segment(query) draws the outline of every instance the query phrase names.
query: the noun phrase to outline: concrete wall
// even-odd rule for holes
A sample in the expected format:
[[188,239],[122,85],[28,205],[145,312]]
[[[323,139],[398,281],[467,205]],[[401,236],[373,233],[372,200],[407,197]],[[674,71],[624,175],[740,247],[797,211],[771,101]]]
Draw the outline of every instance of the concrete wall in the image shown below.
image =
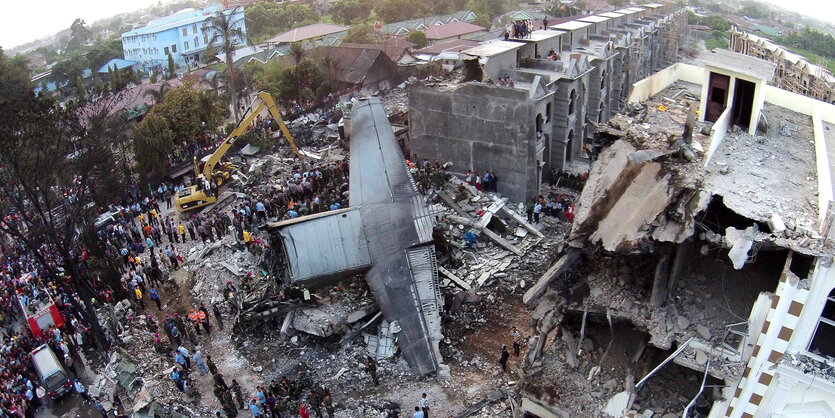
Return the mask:
[[611,103],[612,99],[610,93],[612,84],[613,70],[613,60],[620,58],[616,54],[608,58],[592,60],[591,64],[594,68],[589,74],[587,114],[588,112],[588,119],[592,122],[604,122],[611,118]]
[[676,81],[680,80],[698,84],[702,84],[704,80],[704,68],[688,64],[676,63],[656,73],[649,77],[639,81],[632,86],[632,91],[628,99],[628,103],[639,103],[658,93],[668,87]]
[[[553,97],[554,104],[553,131],[548,155],[546,158],[547,170],[564,168],[570,159],[577,158],[580,154],[585,133],[585,122],[588,105],[588,100],[589,72],[574,80],[562,79],[557,82],[556,92]],[[568,114],[571,91],[576,93],[574,111]],[[573,136],[569,150],[569,140]]]
[[551,100],[551,93],[537,100],[529,100],[525,91],[477,83],[461,85],[455,92],[433,90],[421,85],[413,85],[408,89],[410,129],[413,147],[412,152],[419,158],[453,162],[452,173],[462,174],[469,170],[476,170],[483,174],[487,170],[494,170],[498,177],[498,191],[516,201],[521,201],[534,197],[538,192],[538,174],[537,159],[542,160],[543,156],[537,153],[536,114],[543,113],[547,102]]
[[486,59],[486,61],[482,67],[484,73],[486,77],[489,77],[494,80],[498,79],[501,70],[506,69],[515,69],[517,66],[517,50],[512,50],[501,54],[495,55]]

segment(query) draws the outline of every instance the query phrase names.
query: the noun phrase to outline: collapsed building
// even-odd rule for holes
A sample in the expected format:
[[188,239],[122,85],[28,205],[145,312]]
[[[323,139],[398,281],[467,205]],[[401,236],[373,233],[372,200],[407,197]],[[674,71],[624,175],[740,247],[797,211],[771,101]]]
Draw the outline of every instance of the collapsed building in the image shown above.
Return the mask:
[[[538,377],[554,357],[542,347],[565,346],[564,360],[590,382],[604,382],[612,376],[598,366],[581,361],[583,340],[602,326],[611,339],[603,357],[616,345],[625,346],[632,361],[625,375],[607,385],[614,393],[599,413],[617,417],[652,406],[658,414],[702,411],[703,417],[832,416],[835,410],[835,354],[832,307],[835,302],[835,274],[832,270],[833,240],[832,221],[835,106],[768,85],[775,68],[773,63],[726,51],[715,51],[704,58],[704,68],[678,63],[636,83],[623,113],[598,126],[597,140],[604,149],[593,163],[579,202],[567,247],[560,258],[522,298],[537,320],[536,333],[526,361],[526,380],[522,388],[540,403],[529,402],[537,412],[556,401]],[[659,412],[645,389],[673,366],[688,369],[695,384],[677,394],[684,401]],[[620,323],[640,332],[630,340],[616,331]]]
[[[652,4],[572,19],[532,32],[529,37],[488,42],[460,52],[466,83],[446,88],[416,84],[409,87],[410,150],[416,159],[426,158],[453,162],[452,172],[460,175],[467,171],[494,171],[499,178],[498,191],[516,201],[523,201],[538,195],[539,185],[557,170],[585,171],[588,163],[592,124],[606,121],[621,108],[630,93],[631,84],[676,61],[679,37],[686,25],[686,14],[674,4]],[[511,84],[496,81],[511,79]]]

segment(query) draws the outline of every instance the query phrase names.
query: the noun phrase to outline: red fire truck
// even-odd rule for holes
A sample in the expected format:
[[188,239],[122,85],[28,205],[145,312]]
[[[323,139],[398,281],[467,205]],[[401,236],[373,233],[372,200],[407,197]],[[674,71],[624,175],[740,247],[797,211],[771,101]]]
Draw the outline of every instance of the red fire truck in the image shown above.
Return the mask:
[[[45,292],[48,298],[41,300],[33,299],[23,295],[22,293],[18,293],[17,298],[26,319],[26,321],[32,333],[36,337],[41,337],[51,326],[62,328],[64,324],[63,318],[54,301],[50,295]],[[26,297],[28,299],[28,303],[24,305]]]

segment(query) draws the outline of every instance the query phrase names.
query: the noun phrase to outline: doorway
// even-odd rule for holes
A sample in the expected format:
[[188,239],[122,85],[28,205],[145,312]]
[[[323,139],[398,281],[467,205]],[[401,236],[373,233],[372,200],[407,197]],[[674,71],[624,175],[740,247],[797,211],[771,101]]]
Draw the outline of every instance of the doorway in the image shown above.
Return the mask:
[[732,123],[746,130],[750,128],[752,113],[755,87],[755,83],[737,78],[735,82],[735,87],[732,110]]
[[705,120],[709,122],[715,122],[721,115],[724,111],[726,107],[727,98],[730,81],[730,76],[715,73],[711,72],[708,87],[708,98],[705,117]]

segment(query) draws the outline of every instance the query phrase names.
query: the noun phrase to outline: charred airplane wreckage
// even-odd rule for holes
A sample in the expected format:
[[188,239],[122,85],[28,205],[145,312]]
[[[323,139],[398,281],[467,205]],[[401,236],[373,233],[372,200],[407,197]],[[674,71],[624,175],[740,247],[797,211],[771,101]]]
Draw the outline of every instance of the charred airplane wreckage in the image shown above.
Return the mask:
[[[363,275],[389,328],[395,336],[398,347],[414,372],[420,374],[435,372],[441,360],[438,345],[442,338],[440,316],[443,305],[438,285],[438,269],[432,237],[434,223],[425,203],[410,175],[381,101],[376,98],[358,100],[351,113],[349,207],[328,212],[271,223],[267,227],[274,238],[274,260],[279,275],[289,283],[289,289],[319,287],[359,275]],[[292,323],[295,328],[301,328],[293,316],[296,312],[290,306],[260,303],[256,309],[248,311],[253,319],[286,314],[283,330]],[[375,312],[366,308],[347,320],[356,322],[357,317]],[[355,337],[359,333],[349,333],[342,341]],[[324,337],[324,332],[311,332]]]

